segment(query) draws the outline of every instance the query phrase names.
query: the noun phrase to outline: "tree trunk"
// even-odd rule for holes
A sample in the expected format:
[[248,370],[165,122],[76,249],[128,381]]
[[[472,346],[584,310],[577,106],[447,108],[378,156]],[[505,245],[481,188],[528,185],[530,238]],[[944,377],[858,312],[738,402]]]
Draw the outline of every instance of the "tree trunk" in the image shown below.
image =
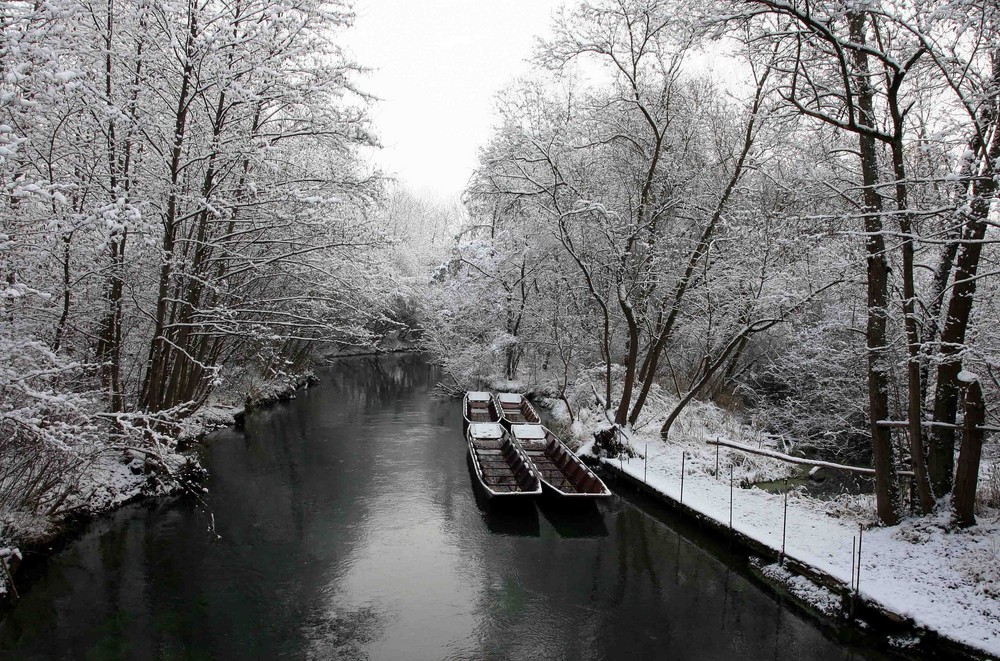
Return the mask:
[[928,328],[925,332],[923,352],[925,357],[921,364],[921,383],[922,389],[921,400],[926,407],[925,416],[929,418],[933,415],[933,403],[928,400],[928,386],[930,382],[931,360],[934,350],[934,343],[938,340],[941,330],[940,317],[948,284],[958,250],[961,231],[959,230],[945,246],[939,258],[938,266],[935,270],[929,297],[930,301],[926,312],[926,316]]
[[[861,130],[858,134],[863,185],[865,240],[867,271],[867,302],[868,316],[866,328],[869,392],[869,411],[875,470],[877,510],[880,521],[886,525],[895,525],[899,519],[891,437],[891,430],[876,423],[889,418],[889,384],[888,375],[891,365],[887,350],[888,267],[886,261],[881,214],[883,210],[882,199],[878,192],[878,163],[875,137]],[[860,48],[852,51],[857,78],[857,101],[861,123],[872,128],[874,92],[869,79],[869,56]],[[854,42],[862,45],[866,43],[866,18],[864,13],[850,13],[849,18],[850,36]]]
[[[962,353],[977,286],[977,273],[991,205],[997,191],[996,171],[995,164],[1000,156],[999,120],[997,109],[998,96],[995,90],[981,117],[982,137],[972,139],[972,150],[978,157],[979,166],[969,184],[970,200],[955,271],[952,293],[940,338],[940,354],[934,403],[934,421],[954,424],[957,415],[959,392],[958,375],[962,368]],[[928,466],[930,479],[936,493],[943,494],[951,491],[954,466],[955,430],[945,427],[935,427],[932,432],[928,458]],[[1000,53],[993,53],[993,85],[1000,83]]]
[[65,232],[61,238],[63,244],[62,273],[62,282],[63,290],[61,315],[56,327],[53,345],[53,351],[56,352],[60,351],[62,341],[68,321],[71,305],[71,250],[72,232]]
[[687,404],[700,392],[731,354],[740,344],[745,339],[755,332],[753,325],[749,325],[729,341],[720,356],[712,362],[707,355],[704,362],[704,373],[701,377],[680,400],[668,416],[661,428],[660,433],[665,440],[671,427]]
[[630,304],[623,296],[619,295],[619,303],[626,320],[628,331],[628,349],[626,361],[626,371],[624,380],[622,397],[615,415],[615,424],[624,425],[628,420],[628,414],[631,403],[631,398],[635,380],[639,337],[639,328]]
[[923,404],[922,396],[923,392],[921,366],[921,341],[916,312],[916,296],[914,276],[914,244],[912,216],[908,209],[908,196],[903,147],[903,118],[897,102],[896,93],[901,77],[897,77],[890,89],[890,108],[895,129],[891,149],[893,169],[896,181],[895,192],[899,226],[904,237],[902,245],[902,277],[904,324],[907,341],[907,414],[909,423],[908,432],[912,470],[922,513],[927,514],[933,510],[934,498],[928,478],[922,420]]
[[171,157],[169,168],[169,192],[163,222],[162,250],[154,326],[140,400],[141,406],[147,410],[162,410],[165,399],[165,387],[172,350],[164,335],[167,323],[175,247],[177,237],[179,185],[181,170],[181,156],[183,152],[195,63],[194,43],[198,32],[194,6],[189,8],[188,30],[184,51],[185,55],[179,94],[177,100]]
[[966,390],[964,403],[965,407],[963,434],[955,483],[953,503],[955,523],[961,527],[975,526],[976,521],[974,512],[983,438],[983,431],[977,428],[985,423],[985,406],[982,390],[978,381],[972,381]]

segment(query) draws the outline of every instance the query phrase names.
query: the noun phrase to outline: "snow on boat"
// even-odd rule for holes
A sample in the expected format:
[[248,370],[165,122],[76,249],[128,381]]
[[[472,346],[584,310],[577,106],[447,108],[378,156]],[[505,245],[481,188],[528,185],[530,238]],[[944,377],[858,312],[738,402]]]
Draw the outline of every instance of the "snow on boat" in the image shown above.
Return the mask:
[[496,396],[500,406],[502,418],[502,422],[507,425],[522,424],[541,424],[541,420],[537,412],[524,395],[517,393],[500,393]]
[[516,424],[511,426],[511,434],[533,464],[543,483],[558,495],[571,498],[592,498],[610,496],[611,492],[599,477],[595,474],[547,428],[539,424]]
[[477,478],[489,497],[531,496],[542,494],[542,487],[538,475],[520,447],[514,443],[504,429],[498,423],[471,423],[466,432],[466,438]]
[[491,393],[479,391],[470,391],[466,393],[463,403],[463,413],[465,424],[468,425],[472,423],[498,423],[501,419],[501,414],[498,406]]

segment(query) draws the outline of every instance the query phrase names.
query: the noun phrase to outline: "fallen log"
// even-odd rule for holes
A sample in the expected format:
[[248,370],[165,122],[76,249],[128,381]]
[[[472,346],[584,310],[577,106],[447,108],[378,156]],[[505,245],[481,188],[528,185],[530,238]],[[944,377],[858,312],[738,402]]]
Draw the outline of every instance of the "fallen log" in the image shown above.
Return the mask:
[[[706,441],[708,444],[721,446],[753,454],[764,456],[791,463],[846,471],[869,475],[874,475],[876,471],[872,468],[854,466],[818,460],[812,460],[789,455],[776,451],[746,446],[732,441],[719,439]],[[912,471],[896,471],[899,476],[913,476]]]

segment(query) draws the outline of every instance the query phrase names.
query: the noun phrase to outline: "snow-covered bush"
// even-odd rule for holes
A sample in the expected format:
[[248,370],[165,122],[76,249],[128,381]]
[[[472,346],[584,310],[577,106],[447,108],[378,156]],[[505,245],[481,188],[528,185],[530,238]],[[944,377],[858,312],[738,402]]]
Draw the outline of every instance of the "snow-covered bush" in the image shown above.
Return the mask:
[[69,495],[76,490],[81,473],[100,450],[107,427],[93,415],[100,408],[86,386],[86,366],[66,361],[36,339],[12,339],[9,325],[0,326],[0,523],[8,535],[45,527],[39,520],[63,512]]
[[803,449],[817,450],[829,457],[863,459],[869,451],[867,420],[866,362],[862,337],[851,330],[850,308],[845,313],[833,302],[829,306],[792,324],[773,340],[765,359],[744,377],[742,390],[753,408],[754,417],[768,432],[793,440]]
[[980,479],[979,488],[977,494],[977,509],[981,512],[988,508],[1000,510],[1000,467],[997,463],[991,462],[983,462],[980,474]]

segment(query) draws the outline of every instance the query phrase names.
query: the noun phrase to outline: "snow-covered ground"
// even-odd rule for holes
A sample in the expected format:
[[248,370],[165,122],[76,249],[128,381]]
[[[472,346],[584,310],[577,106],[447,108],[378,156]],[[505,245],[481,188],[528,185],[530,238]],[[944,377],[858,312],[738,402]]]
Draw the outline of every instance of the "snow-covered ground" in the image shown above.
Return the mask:
[[[862,596],[945,637],[977,647],[993,655],[1000,655],[1000,527],[993,512],[970,530],[958,531],[948,525],[948,512],[933,517],[907,519],[897,527],[866,529],[863,534],[859,588]],[[858,519],[846,516],[833,517],[822,501],[793,496],[789,498],[785,550],[786,556],[814,567],[851,586],[852,548],[859,535]],[[782,545],[783,496],[756,489],[734,488],[731,522],[735,530],[778,551]],[[607,461],[670,498],[680,499],[681,453],[699,451],[683,443],[668,445],[656,440],[649,442],[647,457]],[[700,468],[705,464],[691,461],[684,479],[684,504],[708,517],[728,524],[730,507],[728,466],[738,453],[725,452],[719,481]]]
[[[858,496],[824,501],[794,490],[789,494],[785,555],[852,586],[852,549],[864,527],[859,585],[861,597],[946,638],[1000,657],[1000,512],[990,509],[979,514],[978,525],[963,531],[949,525],[949,508],[934,516],[909,518],[893,528],[876,527],[871,497]],[[705,442],[717,436],[732,435],[745,443],[753,431],[745,430],[713,405],[695,403],[678,432],[666,443],[659,438],[658,425],[649,425],[627,436],[638,457],[604,458],[606,462],[673,500],[680,500],[682,455],[684,459],[683,505],[728,526],[730,514],[730,467],[733,467],[732,525],[735,530],[777,551],[782,547],[784,495],[755,488],[741,488],[740,484],[783,477],[791,469],[782,462],[722,448],[719,453],[719,476],[715,476],[716,447]],[[832,609],[830,593],[820,594],[802,580],[775,575],[795,593],[798,582],[802,596],[822,610]],[[592,431],[608,425],[603,415],[581,415],[571,429],[580,441],[592,438]],[[553,414],[565,418],[565,409],[554,402]],[[578,452],[592,452],[593,441],[585,442]],[[774,566],[763,570],[765,574],[786,571]]]

